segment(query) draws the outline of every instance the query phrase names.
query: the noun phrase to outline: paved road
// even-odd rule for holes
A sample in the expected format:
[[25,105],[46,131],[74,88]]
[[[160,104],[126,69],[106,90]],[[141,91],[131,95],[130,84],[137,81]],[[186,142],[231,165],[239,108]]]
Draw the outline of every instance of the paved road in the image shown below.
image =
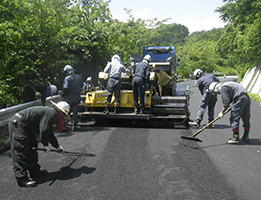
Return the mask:
[[[21,188],[17,186],[13,174],[10,150],[0,156],[0,193],[1,199],[9,200],[16,199],[64,199],[109,200],[164,200],[183,199],[188,200],[231,199],[259,199],[260,193],[259,185],[261,178],[261,161],[260,156],[261,146],[259,131],[259,115],[260,109],[257,102],[252,101],[251,130],[251,140],[250,144],[232,145],[223,144],[232,134],[229,124],[227,115],[215,123],[215,128],[205,130],[197,136],[204,142],[201,143],[179,139],[181,135],[192,135],[198,130],[193,127],[189,129],[173,129],[172,124],[142,123],[134,125],[130,124],[119,124],[119,126],[96,126],[91,123],[83,123],[81,130],[73,133],[57,133],[58,140],[66,150],[97,153],[97,157],[71,157],[56,153],[39,152],[39,163],[49,171],[48,175],[37,179],[38,186],[34,188]],[[190,109],[191,113],[191,119],[195,119],[200,96],[198,89],[194,85],[194,81],[179,83],[179,89],[190,85],[191,95]],[[220,97],[216,109],[216,116],[222,107]],[[204,120],[202,124],[206,124],[208,120]]]

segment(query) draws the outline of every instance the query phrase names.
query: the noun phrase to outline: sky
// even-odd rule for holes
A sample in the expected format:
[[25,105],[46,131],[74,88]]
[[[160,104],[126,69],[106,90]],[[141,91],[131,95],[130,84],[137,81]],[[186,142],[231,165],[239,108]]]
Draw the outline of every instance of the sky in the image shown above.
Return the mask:
[[183,25],[188,28],[190,33],[197,31],[208,30],[215,28],[219,28],[224,27],[225,24],[219,17],[220,14],[214,11],[219,7],[222,7],[225,3],[221,0],[112,0],[109,4],[109,8],[111,12],[113,18],[121,21],[125,21],[129,17],[124,10],[124,8],[131,10],[131,13],[134,17],[136,19],[140,18],[145,20],[150,19],[156,18],[160,21],[167,18],[172,18],[167,23],[171,24],[174,23]]

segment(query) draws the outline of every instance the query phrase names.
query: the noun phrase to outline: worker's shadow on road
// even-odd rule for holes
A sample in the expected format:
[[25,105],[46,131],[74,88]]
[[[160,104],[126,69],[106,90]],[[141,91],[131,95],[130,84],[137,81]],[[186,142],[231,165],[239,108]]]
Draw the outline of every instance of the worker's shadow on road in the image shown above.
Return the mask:
[[240,139],[240,144],[227,144],[224,142],[225,143],[220,143],[209,145],[204,146],[204,145],[199,146],[197,145],[193,145],[193,143],[194,143],[196,142],[191,142],[188,144],[182,144],[186,147],[187,147],[198,150],[202,150],[208,148],[220,146],[230,145],[231,146],[238,146],[247,145],[251,146],[252,145],[256,146],[260,145],[261,147],[261,139],[251,138],[253,139],[249,139],[249,142],[248,142],[241,140]]
[[53,172],[51,172],[41,177],[36,178],[37,184],[41,184],[46,182],[50,182],[49,185],[50,186],[57,180],[68,180],[80,177],[83,174],[90,174],[92,173],[97,169],[92,167],[90,168],[85,166],[81,166],[83,167],[76,169],[68,167],[62,167],[59,171]]
[[[213,128],[207,128],[210,129],[229,129],[232,127],[230,125],[218,124],[214,123],[213,126]],[[204,126],[207,125],[206,123]]]
[[249,142],[244,142],[246,141],[241,140],[240,145],[260,145],[261,147],[261,139],[259,138],[251,138],[250,137]]
[[[214,123],[212,128],[208,127],[205,129],[207,130],[222,129],[229,129],[232,127],[230,125],[218,124],[216,124]],[[190,127],[191,129],[195,129],[199,130],[204,128],[207,124],[201,124],[203,125],[199,128],[195,128],[197,127],[192,125]]]

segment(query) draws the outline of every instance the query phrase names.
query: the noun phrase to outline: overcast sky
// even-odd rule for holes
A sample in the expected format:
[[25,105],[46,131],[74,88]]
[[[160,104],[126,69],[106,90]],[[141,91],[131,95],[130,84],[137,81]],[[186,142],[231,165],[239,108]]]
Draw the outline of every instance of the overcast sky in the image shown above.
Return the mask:
[[175,23],[183,25],[188,28],[190,33],[197,31],[206,30],[210,30],[213,28],[217,28],[224,27],[225,24],[223,22],[219,17],[219,13],[215,12],[218,7],[222,7],[224,5],[223,0],[126,0],[111,0],[111,3],[109,4],[109,8],[112,14],[113,18],[121,21],[125,21],[128,17],[123,8],[131,9],[131,13],[137,20],[138,18],[145,19],[151,19],[157,17],[159,21],[168,18],[173,19],[167,23]]

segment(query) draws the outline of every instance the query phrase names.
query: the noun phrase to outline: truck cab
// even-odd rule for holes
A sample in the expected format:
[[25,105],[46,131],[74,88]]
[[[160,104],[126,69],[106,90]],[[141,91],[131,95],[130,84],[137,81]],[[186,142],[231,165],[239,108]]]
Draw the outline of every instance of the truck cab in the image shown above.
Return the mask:
[[151,55],[151,60],[150,64],[152,68],[152,72],[155,72],[158,80],[157,84],[159,88],[159,96],[174,96],[176,93],[177,73],[176,73],[179,63],[178,63],[180,59],[177,60],[175,52],[176,49],[175,46],[163,46],[161,47],[143,47],[143,56],[147,55]]

